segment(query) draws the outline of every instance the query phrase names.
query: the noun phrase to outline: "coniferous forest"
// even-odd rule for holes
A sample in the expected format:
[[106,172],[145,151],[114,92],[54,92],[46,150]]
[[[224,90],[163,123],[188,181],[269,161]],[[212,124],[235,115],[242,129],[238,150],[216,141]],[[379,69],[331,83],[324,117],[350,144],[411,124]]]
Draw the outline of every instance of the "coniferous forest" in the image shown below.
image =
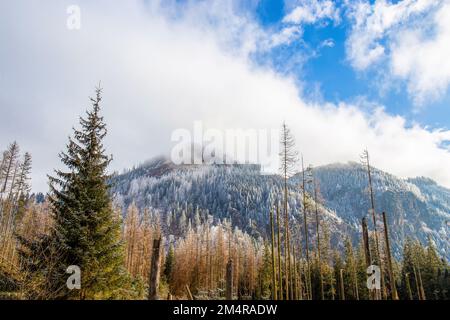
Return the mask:
[[[362,194],[357,209],[359,214],[354,216],[348,195],[342,191],[345,181],[325,185],[327,170],[306,165],[287,124],[281,124],[279,175],[261,176],[256,165],[176,165],[163,158],[158,158],[120,174],[108,171],[112,159],[103,143],[108,127],[102,116],[102,88],[97,88],[87,111],[80,119],[60,154],[61,168],[48,176],[49,190],[45,193],[33,193],[30,178],[32,167],[32,155],[23,151],[17,142],[13,142],[0,154],[0,299],[45,300],[49,299],[214,300],[450,300],[450,278],[448,221],[433,213],[423,198],[430,185],[421,180],[419,187],[411,187],[415,181],[397,182],[410,188],[400,199],[408,199],[410,206],[405,206],[393,192],[383,188],[380,181],[398,181],[371,166],[368,150],[363,151],[360,163],[346,168],[349,177],[358,175],[362,184],[353,184],[350,195]],[[443,188],[443,200],[434,197],[435,204],[445,218],[449,191]],[[428,213],[437,232],[423,232],[411,226],[425,222]],[[79,267],[82,283],[71,282],[70,266]],[[423,199],[418,202],[411,197],[420,193]],[[336,209],[343,204],[345,215]],[[337,191],[337,196],[330,200],[332,192]]]

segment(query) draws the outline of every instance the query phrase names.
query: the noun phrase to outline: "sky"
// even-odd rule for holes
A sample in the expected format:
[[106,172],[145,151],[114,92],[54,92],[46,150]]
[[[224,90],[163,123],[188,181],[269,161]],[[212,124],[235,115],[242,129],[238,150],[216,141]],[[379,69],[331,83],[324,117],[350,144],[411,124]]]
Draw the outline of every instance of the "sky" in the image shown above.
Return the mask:
[[[33,159],[32,190],[47,192],[47,175],[60,166],[58,155],[65,147],[73,126],[89,106],[89,98],[100,81],[104,91],[103,110],[109,131],[105,145],[114,158],[110,169],[120,171],[156,156],[169,153],[172,147],[171,134],[180,127],[191,130],[195,121],[202,121],[205,127],[225,130],[230,128],[259,129],[279,128],[284,120],[295,135],[297,147],[309,164],[320,165],[336,162],[358,161],[363,148],[369,148],[373,166],[402,177],[428,176],[450,189],[450,0],[353,0],[330,1],[326,0],[201,0],[57,1],[18,0],[0,1],[0,150],[16,139],[22,150],[31,152]],[[79,28],[71,28],[74,16],[73,6],[79,9]]]

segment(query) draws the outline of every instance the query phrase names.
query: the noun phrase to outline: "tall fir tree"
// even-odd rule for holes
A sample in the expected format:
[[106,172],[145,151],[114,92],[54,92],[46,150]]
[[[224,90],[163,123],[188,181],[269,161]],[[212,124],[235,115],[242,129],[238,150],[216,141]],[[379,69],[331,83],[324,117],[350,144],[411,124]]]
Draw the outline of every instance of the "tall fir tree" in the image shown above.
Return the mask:
[[174,258],[175,260],[174,253],[174,249],[173,244],[170,244],[166,259],[165,261],[163,274],[165,279],[167,283],[170,283],[172,279],[172,275],[174,263],[175,263]]
[[[107,299],[119,297],[120,288],[125,285],[126,274],[124,269],[123,248],[120,238],[120,222],[115,219],[108,191],[109,187],[107,169],[112,157],[105,155],[105,150],[102,142],[107,133],[106,125],[100,113],[100,106],[102,89],[97,87],[95,98],[91,98],[92,110],[87,111],[87,118],[80,117],[81,130],[74,129],[74,138],[70,138],[67,147],[67,152],[60,154],[61,162],[68,167],[68,172],[56,170],[56,177],[49,177],[51,192],[49,197],[53,208],[55,226],[51,236],[54,244],[58,246],[61,256],[55,277],[60,294],[60,298],[79,299]],[[65,286],[67,277],[66,270],[69,265],[78,265],[81,270],[81,289],[69,291]]]

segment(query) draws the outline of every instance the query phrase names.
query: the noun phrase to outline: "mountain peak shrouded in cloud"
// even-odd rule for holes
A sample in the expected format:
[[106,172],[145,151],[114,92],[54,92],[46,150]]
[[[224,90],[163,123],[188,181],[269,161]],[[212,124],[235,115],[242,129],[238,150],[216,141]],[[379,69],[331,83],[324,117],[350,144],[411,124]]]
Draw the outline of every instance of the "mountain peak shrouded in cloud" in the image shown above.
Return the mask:
[[[391,61],[391,71],[396,77],[404,80],[410,93],[440,93],[434,97],[447,95],[448,78],[445,62],[436,69],[434,64],[442,60],[441,53],[449,49],[443,40],[446,34],[446,0],[429,6],[419,6],[420,1],[400,1],[403,14],[391,17],[401,22],[397,28],[427,9],[431,18],[430,23],[439,26],[423,46],[433,63],[417,60],[421,51],[407,50],[407,43],[418,44],[425,34],[414,34],[404,37],[389,31],[395,23],[382,20],[381,27],[374,27],[369,18],[385,3],[390,18],[393,9],[384,1],[373,6],[368,3],[364,15],[355,16],[356,24],[347,21],[345,1],[339,5],[329,1],[320,1],[323,7],[308,7],[309,1],[289,1],[278,25],[263,25],[256,17],[255,6],[242,7],[239,1],[133,1],[124,2],[92,1],[77,1],[81,15],[81,30],[68,30],[66,24],[68,2],[40,3],[25,1],[4,2],[0,3],[0,69],[2,73],[0,80],[0,146],[5,147],[10,141],[18,140],[23,148],[31,152],[34,160],[33,185],[35,190],[47,191],[46,177],[58,164],[57,154],[63,149],[71,127],[89,103],[88,97],[92,87],[101,79],[104,90],[104,112],[109,131],[106,143],[108,153],[114,154],[113,170],[121,170],[151,156],[170,153],[172,131],[181,128],[191,129],[195,120],[199,120],[208,128],[223,130],[231,128],[254,129],[277,129],[285,119],[295,136],[298,150],[304,154],[308,162],[319,165],[337,161],[357,160],[362,149],[369,148],[375,166],[401,177],[427,176],[450,188],[449,151],[441,146],[450,138],[450,132],[409,118],[390,108],[389,104],[375,103],[368,109],[365,102],[354,97],[335,101],[307,99],[309,84],[303,73],[316,71],[307,64],[315,59],[330,59],[326,54],[305,54],[302,50],[323,44],[328,51],[350,49],[353,34],[369,28],[381,28],[382,37],[373,37],[368,47],[384,46],[383,54]],[[341,56],[330,60],[328,73],[340,80],[340,73],[332,66],[346,64],[347,72],[352,72],[352,64]],[[289,50],[289,58],[281,74],[273,63],[279,50]],[[335,28],[349,30],[349,38],[339,38],[332,32]],[[275,38],[288,26],[299,28],[287,33],[285,38]],[[371,87],[371,79],[361,79],[356,73],[353,77]],[[263,60],[253,59],[259,52],[266,52]],[[405,61],[396,56],[401,51],[406,52]],[[336,80],[342,86],[355,84]]]

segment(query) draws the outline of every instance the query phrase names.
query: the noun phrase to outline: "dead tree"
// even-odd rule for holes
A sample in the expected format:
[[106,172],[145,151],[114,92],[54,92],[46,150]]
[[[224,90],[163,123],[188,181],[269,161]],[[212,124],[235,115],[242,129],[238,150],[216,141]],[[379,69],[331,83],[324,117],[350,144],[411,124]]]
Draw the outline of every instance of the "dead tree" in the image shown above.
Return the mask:
[[354,278],[355,290],[355,294],[356,300],[360,300],[359,295],[358,280],[356,266],[356,262],[354,265],[353,272]]
[[334,284],[334,276],[332,276],[330,280],[331,294],[331,300],[335,300],[336,290]]
[[278,262],[279,282],[279,299],[283,301],[283,288],[282,290],[283,285],[282,270],[281,251],[281,238],[280,233],[281,229],[280,220],[279,208],[278,203],[276,207],[277,219],[277,233],[278,251],[277,249],[278,255]]
[[233,260],[230,258],[227,264],[226,271],[226,300],[232,300],[233,288]]
[[391,296],[393,300],[398,300],[398,296],[395,283],[395,279],[393,271],[391,253],[389,238],[387,221],[385,212],[382,213],[382,214],[384,226],[384,232],[385,238],[388,267],[389,278],[390,284]]
[[195,299],[192,294],[191,292],[188,284],[185,285],[186,293],[187,295],[189,300],[195,300]]
[[340,288],[340,296],[341,300],[345,300],[345,295],[344,284],[343,271],[345,270],[341,269],[339,270]]
[[420,287],[419,281],[417,273],[415,266],[413,266],[414,280],[415,278],[416,289],[418,297],[419,300],[423,300],[422,297]]
[[293,286],[293,300],[298,300],[299,295],[298,294],[298,278],[297,269],[296,252],[294,244],[292,244],[293,260],[293,272],[292,281],[294,285]]
[[284,199],[283,204],[285,220],[285,270],[285,297],[288,301],[292,296],[292,282],[290,285],[291,269],[290,246],[289,224],[288,209],[288,192],[287,181],[290,176],[295,173],[295,166],[297,161],[298,155],[295,149],[295,142],[294,138],[286,124],[284,122],[282,126],[282,131],[280,139],[281,151],[279,155],[281,164],[280,169],[283,176],[284,184]]
[[410,282],[409,277],[409,273],[405,273],[405,282],[408,294],[408,296],[409,300],[413,300],[413,298]]
[[158,300],[159,298],[158,294],[160,274],[161,251],[161,237],[157,238],[159,239],[154,239],[153,244],[153,248],[151,266],[149,280],[150,278],[148,300]]
[[[365,216],[362,220],[362,226],[363,244],[365,259],[366,263],[366,267],[369,267],[372,263],[372,262],[369,239],[368,228],[366,220]],[[375,299],[376,299],[376,292],[375,292],[371,289],[369,289],[369,294],[370,298]]]
[[3,184],[0,189],[0,194],[2,194],[6,191],[8,182],[12,175],[12,170],[15,165],[17,162],[19,155],[19,145],[14,141],[8,148],[8,149],[4,154],[3,160],[2,171]]
[[320,223],[318,205],[318,187],[316,184],[316,180],[314,179],[313,178],[314,196],[315,209],[316,227],[317,251],[317,255],[319,271],[320,290],[321,294],[321,300],[324,300],[324,289],[323,276],[322,269],[320,239]]
[[310,262],[309,255],[309,243],[308,236],[307,215],[306,192],[306,182],[304,165],[303,160],[303,156],[301,157],[302,173],[302,178],[303,200],[303,215],[305,242],[305,250],[307,266],[306,275],[306,280],[307,296],[310,301],[312,299],[311,284]]
[[[298,273],[298,298],[301,300],[303,300],[303,287],[302,272],[302,268],[301,261],[297,261],[299,262],[296,262]],[[303,256],[302,255],[301,248],[301,244],[298,248],[298,251],[294,244],[294,252],[299,251],[298,256],[299,257]]]
[[385,291],[383,269],[380,252],[378,235],[377,226],[374,195],[372,183],[372,177],[370,163],[369,154],[368,149],[364,150],[361,158],[364,164],[367,168],[368,178],[369,189],[371,205],[371,213],[373,222],[375,242],[375,254],[379,264],[380,269],[381,289],[384,298],[386,298]]
[[270,212],[270,217],[271,237],[271,241],[272,261],[272,297],[274,300],[278,300],[278,296],[277,291],[278,290],[277,285],[276,265],[275,250],[275,240],[274,223],[273,214],[273,210],[271,207]]
[[365,216],[362,220],[362,224],[363,244],[365,256],[366,264],[367,267],[370,266],[372,260],[371,259],[371,255],[369,241],[368,229],[367,224]]
[[422,300],[426,300],[426,298],[424,289],[422,280],[420,267],[418,267],[419,284],[420,292],[422,299]]
[[290,288],[290,267],[291,269],[290,262],[290,254],[289,233],[289,223],[288,219],[287,210],[285,210],[285,249],[285,298],[286,300],[290,300],[290,293],[291,295]]

